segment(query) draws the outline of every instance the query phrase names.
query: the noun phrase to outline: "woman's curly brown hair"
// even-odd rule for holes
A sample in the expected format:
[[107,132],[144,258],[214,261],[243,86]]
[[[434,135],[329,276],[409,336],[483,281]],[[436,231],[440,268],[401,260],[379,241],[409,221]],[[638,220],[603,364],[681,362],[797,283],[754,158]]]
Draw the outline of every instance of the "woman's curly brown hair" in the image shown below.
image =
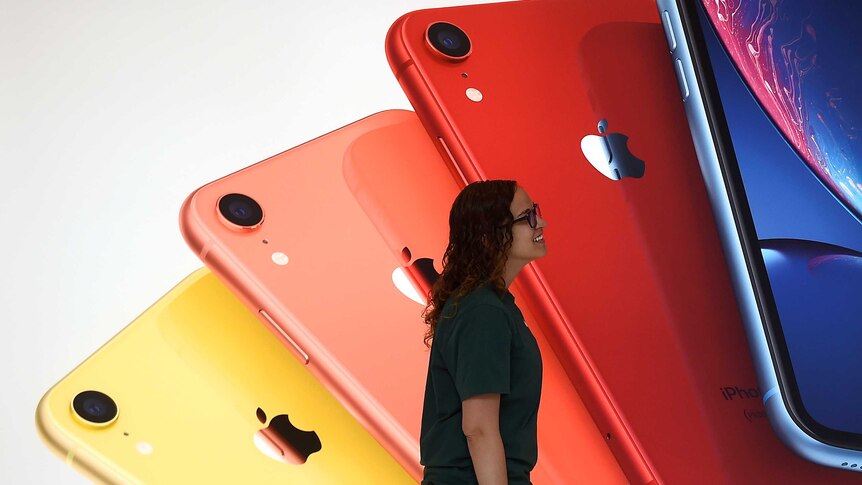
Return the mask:
[[508,253],[512,244],[511,223],[513,219],[510,209],[518,184],[510,180],[493,180],[472,183],[465,187],[455,199],[449,215],[449,243],[442,259],[443,271],[433,286],[423,316],[428,327],[424,339],[427,347],[433,338],[445,303],[451,298],[456,299],[452,302],[457,304],[458,299],[479,287],[487,285],[502,294],[506,289],[503,275]]

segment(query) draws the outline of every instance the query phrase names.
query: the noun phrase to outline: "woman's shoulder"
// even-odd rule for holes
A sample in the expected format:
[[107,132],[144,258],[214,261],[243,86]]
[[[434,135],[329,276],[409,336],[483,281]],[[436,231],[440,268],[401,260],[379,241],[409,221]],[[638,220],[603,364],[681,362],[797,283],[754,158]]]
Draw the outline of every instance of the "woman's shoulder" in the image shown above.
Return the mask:
[[445,346],[454,342],[460,342],[477,336],[502,335],[508,331],[511,336],[516,333],[514,321],[504,305],[499,294],[491,288],[485,287],[476,289],[454,301],[447,301],[438,324],[435,339]]
[[502,308],[504,307],[501,296],[497,291],[489,286],[481,286],[476,288],[462,297],[459,302],[463,305],[489,305]]
[[483,286],[475,289],[460,298],[453,298],[446,302],[442,316],[451,319],[456,319],[467,314],[486,309],[493,313],[506,314],[506,309],[499,294],[493,289],[487,286]]

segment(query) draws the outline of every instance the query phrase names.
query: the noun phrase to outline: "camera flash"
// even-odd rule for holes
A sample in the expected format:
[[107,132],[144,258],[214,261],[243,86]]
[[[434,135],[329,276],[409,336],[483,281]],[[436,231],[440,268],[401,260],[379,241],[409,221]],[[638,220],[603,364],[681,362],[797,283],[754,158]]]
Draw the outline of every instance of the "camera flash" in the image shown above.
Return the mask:
[[478,89],[470,87],[466,89],[466,95],[469,100],[476,102],[480,102],[483,98],[483,94]]
[[143,442],[138,442],[136,446],[137,451],[143,455],[148,455],[152,454],[153,450],[153,446],[150,443],[141,441]]
[[276,264],[282,266],[288,264],[289,260],[288,256],[282,252],[274,252],[271,257],[272,261]]

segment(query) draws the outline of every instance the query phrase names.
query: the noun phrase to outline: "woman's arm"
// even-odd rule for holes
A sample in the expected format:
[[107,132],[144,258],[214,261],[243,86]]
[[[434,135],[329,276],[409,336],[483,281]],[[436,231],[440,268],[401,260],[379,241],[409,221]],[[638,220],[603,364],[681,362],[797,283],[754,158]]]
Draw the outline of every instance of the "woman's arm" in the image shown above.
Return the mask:
[[482,394],[468,398],[462,402],[462,429],[466,437],[469,450],[477,478],[480,485],[507,485],[507,472],[504,447],[500,433],[499,422],[500,394]]

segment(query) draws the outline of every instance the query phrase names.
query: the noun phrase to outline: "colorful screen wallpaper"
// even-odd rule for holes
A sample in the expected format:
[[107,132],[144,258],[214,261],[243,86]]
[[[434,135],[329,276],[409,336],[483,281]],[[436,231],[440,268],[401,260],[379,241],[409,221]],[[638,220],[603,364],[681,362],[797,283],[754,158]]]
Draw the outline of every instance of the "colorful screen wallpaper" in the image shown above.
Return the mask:
[[704,0],[699,11],[710,59],[779,316],[804,408],[819,424],[837,430],[862,434],[862,384],[857,376],[862,370],[862,144],[860,128],[862,117],[862,2],[801,0]]

